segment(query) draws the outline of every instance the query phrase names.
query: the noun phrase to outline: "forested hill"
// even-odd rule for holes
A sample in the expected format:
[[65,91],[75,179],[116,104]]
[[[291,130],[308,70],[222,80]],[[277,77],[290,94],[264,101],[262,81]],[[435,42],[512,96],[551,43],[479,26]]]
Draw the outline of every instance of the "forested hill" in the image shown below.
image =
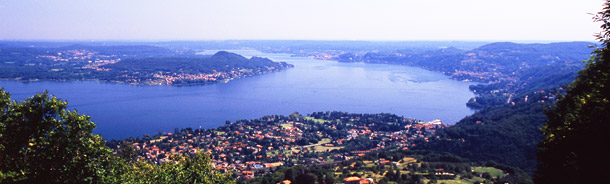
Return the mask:
[[369,52],[365,54],[355,54],[349,53],[337,56],[340,62],[360,62],[379,63],[400,64],[420,67],[431,70],[442,72],[457,80],[473,81],[482,82],[483,84],[471,86],[471,90],[478,96],[469,101],[467,105],[473,108],[479,109],[489,106],[501,105],[511,101],[511,98],[528,93],[568,85],[576,76],[578,71],[584,67],[583,61],[589,59],[595,42],[566,42],[543,44],[522,44],[507,42],[498,42],[484,45],[470,50],[462,50],[452,47],[430,51],[420,52],[401,51],[383,52]]
[[174,84],[175,85],[179,84],[208,83],[219,81],[227,81],[236,78],[277,71],[293,66],[285,63],[274,62],[267,58],[253,57],[248,59],[240,55],[223,51],[221,51],[209,57],[193,57],[185,58],[177,57],[155,58],[143,58],[129,59],[119,62],[102,66],[102,69],[117,72],[114,76],[125,76],[125,78],[118,78],[118,80],[128,80],[132,79],[143,80],[148,80],[154,83]]
[[429,140],[429,142],[422,142],[418,145],[417,149],[429,150],[441,153],[447,152],[476,161],[491,161],[519,168],[531,174],[535,171],[536,165],[536,145],[541,139],[542,134],[539,130],[547,118],[543,110],[553,102],[545,101],[541,99],[524,103],[518,103],[514,105],[506,105],[494,107],[488,107],[476,113],[461,120],[453,126],[437,132],[436,137]]
[[585,50],[587,43],[579,42],[571,42],[569,43],[541,44],[530,44],[496,43],[487,45],[463,53],[478,56],[485,59],[476,60],[472,62],[487,62],[488,66],[501,66],[495,70],[500,78],[487,84],[471,86],[471,90],[477,93],[477,98],[470,100],[469,105],[480,108],[478,112],[461,120],[452,127],[437,132],[437,137],[417,145],[419,149],[430,150],[438,152],[448,152],[477,161],[491,161],[519,168],[533,175],[536,168],[536,144],[540,142],[542,135],[540,129],[547,119],[545,109],[551,108],[559,97],[565,93],[565,86],[572,82],[584,65],[581,61],[589,58],[589,51]]
[[129,59],[112,64],[107,65],[106,68],[117,70],[128,70],[141,72],[148,71],[171,72],[180,71],[186,74],[211,73],[218,72],[230,72],[235,69],[246,69],[258,71],[268,70],[266,68],[282,68],[281,63],[276,63],[266,58],[255,57],[248,59],[240,55],[223,51],[221,51],[209,57],[204,57],[182,58],[178,57],[158,58],[145,58]]
[[420,149],[442,153],[447,152],[475,161],[486,162],[494,162],[518,168],[530,174],[534,173],[537,164],[536,157],[537,150],[536,145],[541,141],[542,133],[540,130],[547,119],[545,111],[553,106],[561,94],[565,94],[565,88],[558,86],[549,89],[526,93],[515,96],[507,103],[504,100],[501,105],[486,106],[472,115],[466,117],[458,122],[453,126],[436,132],[435,137],[427,141],[422,141],[418,143],[416,149]]

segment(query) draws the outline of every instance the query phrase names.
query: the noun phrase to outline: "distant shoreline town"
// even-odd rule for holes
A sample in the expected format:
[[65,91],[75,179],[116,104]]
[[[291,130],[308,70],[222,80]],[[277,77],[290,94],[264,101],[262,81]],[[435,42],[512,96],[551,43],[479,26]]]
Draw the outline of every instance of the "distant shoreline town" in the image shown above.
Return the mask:
[[26,47],[12,48],[0,48],[0,79],[29,82],[45,80],[54,81],[72,81],[89,80],[140,85],[198,85],[216,83],[225,83],[234,79],[284,70],[293,66],[284,62],[274,62],[265,58],[254,57],[249,59],[236,54],[222,51],[210,56],[197,55],[191,52],[186,53],[153,46],[94,46],[72,45],[58,48],[32,48]]

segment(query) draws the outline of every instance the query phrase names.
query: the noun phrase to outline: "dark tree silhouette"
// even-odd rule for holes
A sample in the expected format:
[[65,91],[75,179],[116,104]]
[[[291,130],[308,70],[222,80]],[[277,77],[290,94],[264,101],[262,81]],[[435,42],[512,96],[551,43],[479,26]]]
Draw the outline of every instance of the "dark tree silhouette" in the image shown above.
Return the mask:
[[610,40],[610,1],[606,1],[604,8],[594,19],[602,23],[602,32],[598,35],[598,39],[603,45],[594,52],[596,56],[589,60],[585,69],[579,72],[577,79],[568,87],[567,94],[559,100],[555,107],[547,113],[549,118],[542,130],[544,134],[543,140],[539,145],[538,158],[540,162],[535,177],[536,183],[610,183],[610,178],[605,176],[610,172],[610,143],[610,126],[609,122],[610,118],[610,51],[607,46]]

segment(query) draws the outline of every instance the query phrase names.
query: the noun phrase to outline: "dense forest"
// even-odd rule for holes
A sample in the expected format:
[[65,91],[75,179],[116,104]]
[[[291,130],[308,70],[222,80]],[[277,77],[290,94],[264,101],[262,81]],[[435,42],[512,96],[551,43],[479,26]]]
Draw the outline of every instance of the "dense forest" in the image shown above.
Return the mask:
[[548,102],[544,103],[536,102],[529,103],[521,103],[514,105],[508,105],[486,108],[476,113],[461,120],[454,126],[437,132],[438,138],[433,138],[428,142],[419,144],[415,149],[429,150],[439,152],[448,152],[466,158],[479,161],[492,161],[520,168],[525,171],[531,174],[535,171],[536,165],[536,145],[541,139],[542,134],[539,130],[546,119],[543,109],[552,103]]

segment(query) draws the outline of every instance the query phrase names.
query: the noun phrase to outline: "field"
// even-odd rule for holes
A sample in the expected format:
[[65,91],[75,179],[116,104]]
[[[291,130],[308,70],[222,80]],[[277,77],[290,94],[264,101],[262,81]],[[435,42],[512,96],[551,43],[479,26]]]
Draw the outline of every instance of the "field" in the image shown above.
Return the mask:
[[312,120],[317,123],[326,123],[331,121],[320,119],[316,119],[312,117],[305,117],[306,120]]
[[[323,146],[323,144],[326,144],[331,142],[331,139],[327,138],[324,138],[321,140],[316,144],[306,145],[301,148],[306,149],[310,149],[316,152],[322,152],[336,150],[344,148],[344,147],[341,146],[337,147],[331,147]],[[295,148],[293,148],[293,151],[299,152],[299,150]]]
[[507,175],[502,171],[502,170],[491,167],[474,167],[471,169],[473,169],[475,173],[479,173],[480,174],[484,173],[488,173],[493,177],[495,178],[499,177],[503,177]]
[[289,128],[293,127],[293,125],[289,123],[282,123],[284,124],[279,124],[284,128]]
[[324,152],[328,151],[337,150],[344,148],[345,147],[331,147],[319,146],[315,146],[314,149],[315,152]]
[[[473,182],[468,181],[460,179],[455,179],[453,180],[437,180],[437,182],[435,183],[442,184],[472,184]],[[425,179],[424,178],[423,183],[427,183],[431,180]]]
[[416,163],[417,161],[417,159],[410,157],[406,157],[402,159],[401,164],[403,164]]

